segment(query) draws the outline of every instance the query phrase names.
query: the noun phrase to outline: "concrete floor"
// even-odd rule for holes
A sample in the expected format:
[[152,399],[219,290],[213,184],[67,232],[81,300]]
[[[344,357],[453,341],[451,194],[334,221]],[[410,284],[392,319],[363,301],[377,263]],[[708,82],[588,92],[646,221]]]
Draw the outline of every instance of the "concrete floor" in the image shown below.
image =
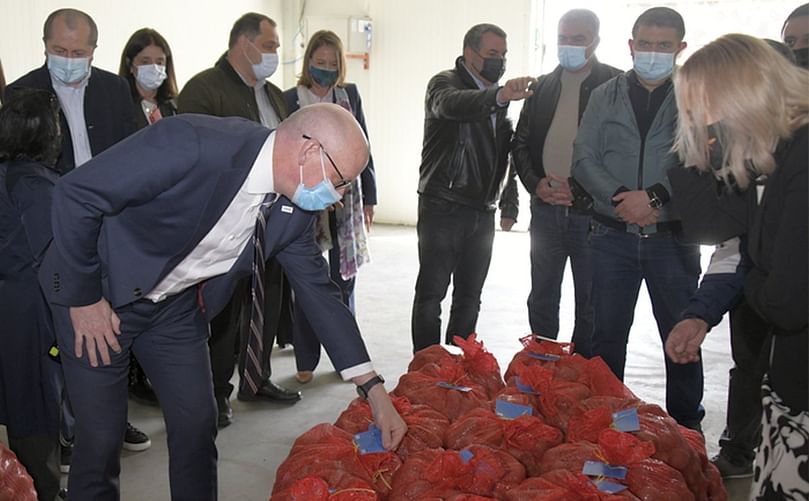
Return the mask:
[[[235,420],[233,425],[221,431],[218,438],[220,500],[268,500],[277,467],[285,458],[294,439],[315,424],[334,421],[355,395],[354,386],[340,381],[325,355],[312,383],[300,386],[294,379],[294,358],[291,348],[276,349],[273,355],[274,382],[303,391],[303,400],[292,406],[233,401]],[[371,237],[372,262],[363,268],[358,278],[358,320],[377,370],[386,377],[388,390],[393,388],[411,358],[410,317],[413,288],[418,268],[416,235],[413,227],[376,226]],[[525,302],[530,288],[527,232],[498,233],[489,276],[484,290],[478,327],[479,337],[496,356],[503,370],[520,347],[518,338],[529,332]],[[169,500],[165,430],[160,410],[131,402],[129,420],[150,435],[153,447],[141,453],[122,453],[121,498],[125,501]],[[642,292],[636,311],[626,368],[626,384],[641,398],[664,407],[664,378],[661,346],[647,294]],[[717,452],[717,440],[723,428],[727,388],[727,374],[731,364],[727,324],[723,322],[709,334],[704,346],[706,419],[703,423],[710,456]],[[560,315],[560,340],[569,340],[574,317],[572,282],[568,272],[565,278]],[[749,481],[729,481],[728,488],[731,501],[748,499]]]

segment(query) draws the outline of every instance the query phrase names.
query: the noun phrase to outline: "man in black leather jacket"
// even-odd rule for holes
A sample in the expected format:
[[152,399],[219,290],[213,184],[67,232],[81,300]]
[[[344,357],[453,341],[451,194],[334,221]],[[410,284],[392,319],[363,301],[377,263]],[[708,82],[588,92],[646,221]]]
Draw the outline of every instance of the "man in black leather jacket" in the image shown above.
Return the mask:
[[[412,319],[413,346],[416,351],[441,341],[440,305],[452,278],[454,287],[452,305],[446,337],[448,343],[457,335],[465,338],[475,330],[480,304],[480,296],[490,263],[494,231],[494,213],[507,167],[512,127],[506,115],[509,102],[531,96],[528,86],[535,80],[529,76],[508,80],[502,87],[497,84],[505,69],[506,35],[499,27],[489,24],[479,24],[471,28],[464,37],[463,55],[457,59],[454,69],[441,72],[430,80],[426,91],[424,140],[420,170],[418,225],[420,270],[416,285]],[[513,219],[505,218],[501,223],[504,229],[510,229]]]
[[532,332],[556,339],[559,329],[559,308],[562,280],[567,260],[570,259],[575,291],[575,323],[572,338],[576,352],[590,357],[593,323],[590,251],[587,242],[590,220],[588,208],[575,203],[569,184],[573,144],[578,126],[593,89],[621,72],[617,68],[598,62],[595,55],[599,40],[599,20],[594,12],[583,9],[575,9],[563,14],[558,26],[558,53],[560,65],[551,72],[540,77],[533,89],[535,94],[526,100],[516,130],[512,155],[513,166],[531,197],[530,249],[532,288],[527,302],[529,322]]

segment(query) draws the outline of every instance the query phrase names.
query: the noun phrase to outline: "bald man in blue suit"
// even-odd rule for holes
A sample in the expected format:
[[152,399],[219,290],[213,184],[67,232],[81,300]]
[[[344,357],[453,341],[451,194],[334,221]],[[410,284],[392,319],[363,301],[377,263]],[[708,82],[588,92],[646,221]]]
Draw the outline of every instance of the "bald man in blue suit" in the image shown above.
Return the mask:
[[76,440],[69,482],[70,496],[79,499],[118,499],[119,456],[126,420],[128,356],[133,349],[153,384],[164,412],[167,427],[172,500],[216,500],[216,417],[207,344],[207,321],[224,306],[237,279],[250,274],[253,260],[252,234],[261,205],[273,200],[267,218],[264,258],[277,257],[291,280],[296,297],[342,377],[365,388],[386,447],[395,448],[407,430],[374,370],[352,314],[343,304],[312,234],[317,214],[294,205],[303,192],[321,192],[329,185],[341,197],[343,183],[358,176],[367,161],[369,148],[353,116],[338,106],[326,104],[304,108],[272,131],[245,119],[187,115],[165,119],[125,140],[61,179],[53,195],[54,242],[46,255],[39,278],[52,307],[68,390],[77,416]]

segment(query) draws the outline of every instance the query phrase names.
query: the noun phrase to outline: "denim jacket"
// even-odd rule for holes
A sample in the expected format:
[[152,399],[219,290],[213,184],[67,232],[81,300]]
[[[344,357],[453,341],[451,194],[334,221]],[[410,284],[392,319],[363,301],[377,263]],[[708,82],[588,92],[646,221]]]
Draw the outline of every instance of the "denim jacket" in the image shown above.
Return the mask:
[[[671,187],[667,177],[667,169],[680,164],[676,154],[671,151],[677,120],[677,111],[673,88],[669,92],[653,121],[645,140],[641,138],[630,99],[628,77],[632,71],[618,75],[593,91],[582,119],[574,145],[572,176],[594,197],[594,210],[599,214],[618,220],[611,198],[623,187],[633,190],[642,190],[660,184],[671,194]],[[671,221],[677,219],[670,204],[665,204],[660,210],[659,223]],[[655,224],[644,228],[644,233],[656,232]],[[628,231],[637,233],[640,229],[634,225],[628,225]]]

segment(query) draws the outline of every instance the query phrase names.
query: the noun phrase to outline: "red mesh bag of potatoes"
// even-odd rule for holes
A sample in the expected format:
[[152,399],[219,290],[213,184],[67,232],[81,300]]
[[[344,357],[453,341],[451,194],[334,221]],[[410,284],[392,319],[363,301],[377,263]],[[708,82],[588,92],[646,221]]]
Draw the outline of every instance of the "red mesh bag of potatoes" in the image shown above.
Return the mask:
[[288,457],[278,468],[273,493],[279,493],[290,488],[293,483],[306,477],[322,478],[333,491],[358,488],[357,486],[369,486],[377,492],[381,499],[385,499],[391,487],[393,475],[401,465],[401,459],[393,452],[366,454],[359,454],[353,442],[353,435],[330,424],[322,424],[314,427],[302,435],[295,441]]
[[374,490],[367,484],[358,481],[355,485],[350,486],[346,486],[339,490],[335,490],[331,489],[326,481],[318,477],[305,477],[294,482],[286,489],[271,496],[270,501],[377,501],[381,499]]
[[37,501],[37,494],[34,487],[32,479],[25,468],[19,461],[16,455],[9,449],[4,444],[0,443],[0,501]]
[[680,472],[674,468],[659,460],[650,458],[655,452],[655,445],[648,441],[643,440],[632,434],[606,428],[599,436],[599,445],[608,464],[627,466],[627,473],[624,483],[634,495],[643,500],[673,499],[687,501],[696,499]]
[[615,495],[601,492],[587,476],[564,470],[555,470],[538,477],[529,478],[506,494],[506,501],[624,501],[637,498],[627,490]]
[[693,495],[698,500],[708,500],[709,483],[706,477],[703,464],[698,454],[681,433],[680,428],[676,421],[658,406],[647,404],[639,407],[638,412],[641,430],[633,433],[637,438],[654,443],[656,452],[653,457],[665,463],[680,472]]
[[398,384],[392,393],[397,396],[404,396],[413,404],[421,404],[426,405],[441,413],[452,421],[476,408],[488,407],[488,396],[485,388],[473,382],[461,366],[451,364],[436,368],[434,373],[428,374],[421,371],[407,373],[401,376]]
[[728,495],[723,484],[719,470],[708,460],[705,447],[705,441],[703,435],[696,431],[682,426],[678,426],[680,431],[686,440],[699,456],[703,471],[708,483],[707,492],[709,501],[727,501]]
[[458,365],[462,369],[469,381],[481,386],[486,390],[487,398],[491,398],[505,386],[500,373],[500,367],[494,355],[488,352],[480,341],[476,340],[476,334],[472,333],[467,339],[455,335],[453,342],[464,352],[460,355],[452,355],[442,347],[428,347],[416,353],[408,368],[410,372],[416,371],[432,375],[439,375],[449,365]]
[[545,367],[554,372],[558,361],[564,358],[568,358],[572,356],[573,344],[557,342],[551,340],[539,339],[533,336],[528,336],[521,339],[524,348],[514,356],[504,375],[504,379],[508,380],[512,377],[518,375],[518,367],[523,366],[540,366]]
[[507,453],[484,446],[472,446],[462,451],[442,450],[432,450],[422,451],[411,456],[394,476],[390,497],[390,501],[421,501],[433,498],[443,499],[448,493],[461,494],[471,494],[502,499],[506,492],[524,480],[525,470],[521,463]]
[[[444,448],[444,437],[450,423],[447,417],[430,407],[422,404],[411,404],[407,398],[392,396],[392,402],[408,426],[408,432],[395,452],[404,460],[411,454],[425,449]],[[370,406],[366,400],[358,398],[351,402],[349,406],[337,419],[334,425],[352,434],[368,430],[369,425],[374,422]]]
[[539,475],[538,464],[546,450],[560,444],[563,436],[559,430],[547,425],[534,416],[521,416],[512,420],[504,419],[489,410],[479,409],[461,418],[451,425],[447,433],[447,448],[460,450],[472,445],[484,445],[504,450],[513,456],[524,465],[529,476]]
[[577,473],[581,472],[585,462],[589,460],[596,460],[603,455],[599,448],[595,443],[587,442],[577,442],[575,443],[564,443],[547,451],[540,462],[539,469],[543,474],[555,470],[565,470]]
[[425,365],[434,364],[439,366],[458,363],[460,356],[452,354],[444,347],[438,344],[427,347],[416,352],[408,366],[407,372],[415,372],[421,370]]

